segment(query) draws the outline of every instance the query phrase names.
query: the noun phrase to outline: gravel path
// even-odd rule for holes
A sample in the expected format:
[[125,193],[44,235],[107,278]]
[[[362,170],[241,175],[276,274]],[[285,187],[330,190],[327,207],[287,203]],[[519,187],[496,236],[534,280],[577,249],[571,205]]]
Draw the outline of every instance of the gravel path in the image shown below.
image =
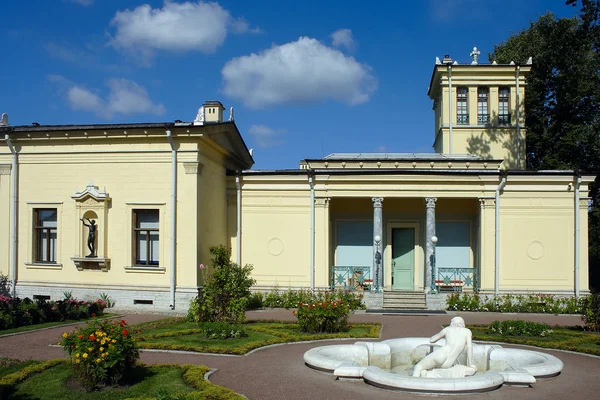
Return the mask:
[[[290,344],[263,348],[245,356],[226,356],[147,351],[142,351],[141,360],[146,363],[202,364],[218,370],[209,378],[214,383],[231,388],[253,400],[354,399],[421,399],[429,396],[379,389],[358,381],[335,380],[331,375],[308,368],[304,364],[302,356],[310,348],[332,342]],[[557,351],[541,350],[562,359],[564,366],[562,374],[554,378],[539,381],[532,388],[514,387],[504,387],[496,391],[472,395],[452,396],[452,399],[500,399],[506,400],[523,399],[597,399],[600,392],[600,357],[596,357]],[[582,322],[578,316],[478,313],[460,313],[444,315],[380,315],[357,313],[350,318],[354,322],[382,322],[382,339],[405,336],[429,336],[439,331],[441,325],[448,324],[453,315],[461,315],[468,324],[486,324],[494,320],[521,319],[538,322],[545,322],[551,325],[577,325]],[[65,356],[61,348],[48,346],[57,342],[65,328],[58,327],[47,330],[0,338],[0,357],[42,360]],[[247,312],[248,319],[267,319],[294,320],[289,310],[266,310]],[[123,318],[132,324],[164,318],[158,315],[127,315]],[[333,343],[352,343],[357,340],[333,341]]]

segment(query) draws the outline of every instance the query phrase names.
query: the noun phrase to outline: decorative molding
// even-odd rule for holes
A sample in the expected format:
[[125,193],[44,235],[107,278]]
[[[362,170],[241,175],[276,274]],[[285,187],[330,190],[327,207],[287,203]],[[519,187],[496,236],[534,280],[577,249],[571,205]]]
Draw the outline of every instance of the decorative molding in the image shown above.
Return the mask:
[[11,164],[0,164],[0,175],[10,175],[12,166]]
[[200,162],[195,161],[193,162],[184,162],[183,164],[185,171],[186,174],[194,174],[201,175],[203,170],[204,166],[205,165]]
[[437,198],[431,197],[427,198],[425,198],[426,206],[426,208],[435,208],[436,204]]
[[33,269],[54,270],[61,270],[63,267],[63,265],[59,263],[58,264],[29,262],[26,262],[25,265],[27,269]]
[[79,271],[83,271],[84,269],[93,270],[100,270],[107,273],[110,268],[110,259],[101,257],[72,257],[71,259],[74,263],[76,267]]
[[158,273],[163,274],[167,271],[165,267],[139,266],[125,266],[124,269],[127,273]]
[[480,208],[494,208],[495,206],[495,198],[479,198],[480,206]]
[[373,197],[372,200],[374,209],[375,208],[382,208],[383,203],[384,199],[383,197]]
[[315,198],[315,205],[318,206],[327,208],[329,207],[331,198],[327,197],[325,198]]
[[79,192],[76,192],[75,195],[71,196],[74,199],[81,202],[84,198],[89,197],[96,201],[91,203],[89,199],[87,199],[82,203],[87,204],[94,204],[97,202],[104,202],[110,200],[108,195],[105,190],[100,191],[98,187],[92,184],[92,181],[90,181],[84,190]]

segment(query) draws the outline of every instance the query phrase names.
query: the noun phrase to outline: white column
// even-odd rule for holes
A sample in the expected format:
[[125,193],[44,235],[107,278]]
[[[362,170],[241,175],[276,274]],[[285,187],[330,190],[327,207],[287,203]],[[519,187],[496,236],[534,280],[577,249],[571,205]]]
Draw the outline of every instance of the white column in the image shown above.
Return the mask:
[[[384,198],[380,197],[372,197],[374,215],[373,222],[373,274],[372,278],[374,283],[377,288],[382,289],[383,287],[383,277],[382,264],[383,258],[381,253],[383,236],[382,207]],[[375,239],[379,237],[379,242]]]
[[434,253],[434,245],[431,239],[436,235],[435,222],[435,207],[437,198],[425,198],[426,206],[426,236],[425,240],[426,244],[426,249],[425,278],[424,291],[428,293],[431,289],[433,276],[432,275],[432,260]]

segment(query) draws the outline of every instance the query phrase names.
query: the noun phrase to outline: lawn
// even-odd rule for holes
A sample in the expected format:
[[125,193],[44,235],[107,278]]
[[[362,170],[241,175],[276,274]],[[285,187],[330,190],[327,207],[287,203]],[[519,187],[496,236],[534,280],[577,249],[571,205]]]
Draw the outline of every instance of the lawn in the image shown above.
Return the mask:
[[527,345],[550,349],[566,350],[596,355],[600,356],[600,333],[583,331],[581,327],[567,327],[559,326],[551,327],[553,333],[544,337],[518,336],[505,336],[497,334],[491,334],[487,332],[487,325],[473,325],[467,327],[472,330],[474,340],[498,342]]
[[[166,365],[149,366],[139,365],[128,370],[123,382],[120,386],[108,387],[89,392],[80,387],[74,378],[72,369],[67,361],[53,360],[46,368],[27,374],[25,369],[12,375],[5,376],[5,380],[20,374],[27,377],[12,385],[4,385],[5,393],[1,392],[3,382],[0,378],[0,396],[10,394],[10,399],[69,400],[106,400],[134,398],[153,399],[185,399],[186,394],[192,394],[194,399],[206,398],[223,399],[241,399],[241,397],[228,389],[217,386],[205,381],[203,377],[209,369],[203,366],[187,365],[178,366]],[[208,397],[209,393],[215,397]]]
[[311,334],[300,332],[298,324],[293,322],[252,321],[243,325],[249,336],[237,339],[216,340],[203,338],[199,335],[200,331],[195,323],[186,322],[184,318],[170,318],[137,325],[132,327],[132,331],[138,330],[138,344],[140,348],[158,349],[181,350],[211,353],[230,354],[244,354],[256,348],[274,344],[326,339],[345,338],[379,338],[381,324],[351,324],[351,329],[347,332],[328,334]]
[[[13,328],[4,330],[0,330],[0,337],[4,335],[16,333],[26,332],[40,329],[47,328],[55,327],[69,324],[78,323],[84,323],[89,322],[92,318],[88,319],[76,320],[70,320],[49,322],[31,325],[22,326],[17,328]],[[112,318],[118,316],[118,314],[103,314],[99,319]]]

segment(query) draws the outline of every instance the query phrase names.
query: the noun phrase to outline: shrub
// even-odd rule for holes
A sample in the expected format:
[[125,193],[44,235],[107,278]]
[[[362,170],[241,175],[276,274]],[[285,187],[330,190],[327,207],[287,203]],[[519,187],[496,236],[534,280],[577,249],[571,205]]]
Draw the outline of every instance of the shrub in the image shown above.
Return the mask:
[[99,386],[118,383],[121,379],[126,368],[133,366],[140,356],[132,336],[128,330],[126,321],[122,320],[120,322],[112,321],[93,321],[69,334],[63,333],[61,344],[70,356],[75,375],[81,384],[88,389],[93,389]]
[[584,322],[586,329],[592,331],[596,332],[600,332],[600,293],[592,293],[583,299],[582,312],[582,318]]
[[249,289],[256,281],[249,276],[253,268],[250,264],[241,267],[230,261],[231,251],[223,246],[212,246],[210,250],[212,257],[211,261],[214,268],[212,275],[208,277],[198,298],[191,302],[190,309],[194,309],[193,313],[189,312],[190,320],[197,322],[223,322],[240,323],[245,320],[245,310],[251,293]]
[[265,295],[263,302],[263,307],[282,307],[287,309],[296,307],[298,303],[319,303],[326,300],[341,300],[348,304],[351,310],[367,308],[362,302],[363,298],[363,294],[359,292],[355,292],[344,290],[336,290],[314,291],[299,289],[301,290],[288,290],[282,293],[279,289],[275,289]]
[[301,331],[311,333],[335,333],[349,330],[348,319],[350,308],[348,304],[340,300],[324,300],[319,303],[297,303],[297,310],[293,312],[297,317],[299,326]]
[[518,320],[507,320],[502,322],[494,321],[488,325],[488,333],[497,334],[504,336],[529,336],[546,337],[553,333],[552,329],[547,324]]
[[0,272],[0,297],[4,296],[6,297],[10,297],[10,290],[11,286],[9,278],[7,276]]
[[258,292],[257,292],[250,294],[246,308],[248,310],[250,310],[259,309],[263,307],[263,297],[262,293]]
[[454,293],[447,298],[447,309],[454,311],[476,311],[499,312],[516,313],[514,312],[527,313],[577,314],[581,313],[582,305],[581,299],[574,297],[559,297],[547,294],[537,294],[519,295],[507,294],[500,296],[483,296],[476,293]]
[[232,338],[236,338],[247,337],[248,335],[242,325],[236,325],[223,322],[206,322],[199,325],[200,331],[201,329],[200,335],[208,339],[215,339],[222,340]]

